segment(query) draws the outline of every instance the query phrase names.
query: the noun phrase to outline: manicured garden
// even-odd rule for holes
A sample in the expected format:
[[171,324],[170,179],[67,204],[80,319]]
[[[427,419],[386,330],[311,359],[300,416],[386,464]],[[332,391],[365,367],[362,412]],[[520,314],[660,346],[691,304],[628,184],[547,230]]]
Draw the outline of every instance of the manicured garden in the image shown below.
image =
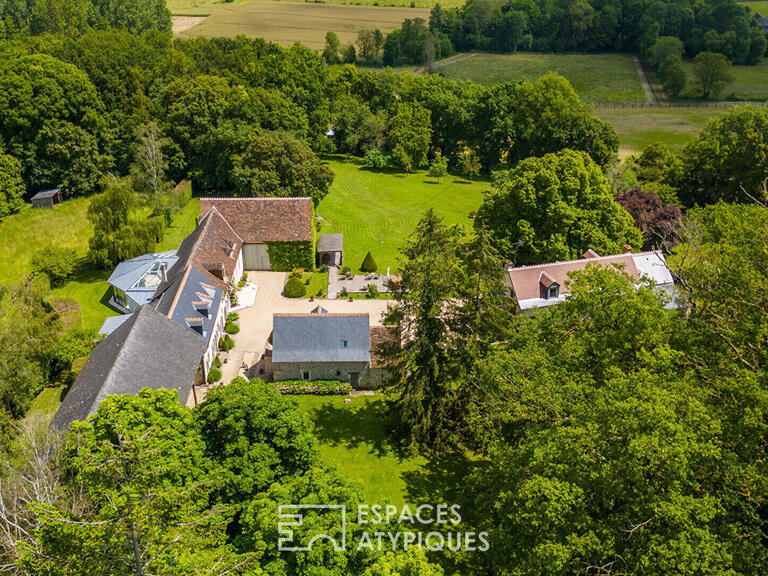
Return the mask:
[[439,184],[423,171],[408,174],[394,169],[373,170],[366,167],[357,159],[347,161],[340,157],[335,157],[327,162],[336,175],[330,192],[320,203],[317,211],[323,226],[321,233],[344,233],[344,262],[357,274],[367,253],[371,252],[378,266],[378,273],[386,274],[388,267],[393,273],[397,268],[398,250],[402,247],[427,209],[432,208],[450,224],[460,224],[470,231],[472,223],[468,212],[476,211],[482,202],[483,192],[490,188],[488,182],[480,180],[469,182],[454,176],[442,177]]
[[440,67],[439,71],[449,77],[462,80],[468,80],[487,85],[510,81],[523,80],[533,81],[549,72],[560,74],[570,81],[576,91],[586,102],[645,102],[645,97],[637,70],[630,56],[617,54],[557,54],[519,53],[510,55],[490,54],[478,54],[470,58]]
[[299,407],[313,422],[314,432],[319,440],[319,452],[324,464],[338,468],[361,485],[365,499],[370,504],[388,502],[398,505],[428,502],[462,502],[461,492],[469,488],[463,479],[478,462],[456,455],[433,460],[404,453],[390,440],[385,423],[385,403],[383,395],[355,396],[348,404],[342,396],[293,396]]

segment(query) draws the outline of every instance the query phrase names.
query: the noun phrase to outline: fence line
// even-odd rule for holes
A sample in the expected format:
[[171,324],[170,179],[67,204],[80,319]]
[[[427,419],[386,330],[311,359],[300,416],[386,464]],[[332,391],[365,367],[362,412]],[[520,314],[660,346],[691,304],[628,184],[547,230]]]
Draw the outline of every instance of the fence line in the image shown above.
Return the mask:
[[757,101],[753,102],[747,101],[729,101],[725,102],[701,102],[679,103],[662,102],[648,103],[593,103],[594,109],[622,109],[627,108],[644,109],[667,108],[675,109],[692,108],[726,109],[734,106],[746,104],[751,104],[759,106],[765,106],[767,102]]

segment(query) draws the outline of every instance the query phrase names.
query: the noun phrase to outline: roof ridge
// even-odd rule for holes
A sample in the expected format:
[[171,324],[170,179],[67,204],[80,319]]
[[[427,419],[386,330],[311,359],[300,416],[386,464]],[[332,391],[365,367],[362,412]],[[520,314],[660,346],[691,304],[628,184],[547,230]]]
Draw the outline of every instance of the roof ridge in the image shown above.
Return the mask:
[[201,201],[207,200],[211,200],[236,201],[234,200],[243,201],[248,200],[252,201],[255,200],[259,201],[266,200],[272,201],[279,200],[289,201],[296,200],[311,200],[311,197],[306,196],[304,197],[200,197]]
[[661,254],[661,250],[649,250],[635,253],[631,252],[608,255],[589,258],[578,258],[569,260],[549,262],[548,263],[524,265],[520,266],[514,266],[508,270],[510,271],[528,269],[539,267],[558,265],[584,261],[593,262],[610,258],[623,257],[631,257],[652,254]]
[[351,313],[337,312],[333,313],[329,312],[320,314],[309,312],[307,313],[274,313],[273,317],[324,317],[370,317],[370,313]]

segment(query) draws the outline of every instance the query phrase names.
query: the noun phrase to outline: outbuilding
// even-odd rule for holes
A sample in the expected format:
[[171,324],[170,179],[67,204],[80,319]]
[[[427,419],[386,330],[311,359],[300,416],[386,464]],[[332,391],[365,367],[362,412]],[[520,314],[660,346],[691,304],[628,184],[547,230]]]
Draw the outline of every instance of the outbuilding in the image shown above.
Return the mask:
[[60,188],[56,188],[54,189],[40,191],[31,198],[32,206],[38,208],[54,208],[55,205],[61,204],[63,200],[62,193]]

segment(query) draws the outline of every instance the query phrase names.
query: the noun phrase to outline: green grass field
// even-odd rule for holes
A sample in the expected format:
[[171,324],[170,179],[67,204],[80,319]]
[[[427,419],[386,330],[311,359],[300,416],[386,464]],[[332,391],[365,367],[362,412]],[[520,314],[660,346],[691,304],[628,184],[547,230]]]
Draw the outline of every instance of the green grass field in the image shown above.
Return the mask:
[[612,54],[545,54],[519,53],[510,55],[480,54],[458,62],[439,67],[440,72],[449,77],[477,82],[483,84],[492,84],[523,79],[534,80],[548,72],[554,72],[563,76],[569,80],[578,94],[585,100],[591,102],[646,102],[640,79],[631,57],[626,55]]
[[[230,3],[203,1],[196,4],[185,0],[169,1],[169,6],[174,14],[174,32],[181,37],[205,36],[210,37],[231,37],[242,35],[253,38],[262,38],[288,46],[299,42],[310,48],[320,50],[324,47],[326,32],[334,31],[344,45],[355,42],[359,31],[365,29],[378,29],[385,33],[399,27],[406,18],[429,18],[428,9],[381,5],[373,6],[373,0],[367,5],[341,5],[337,3],[291,2],[276,0],[250,0]],[[188,16],[198,15],[197,20]]]
[[[0,221],[0,261],[11,263],[0,270],[0,283],[14,282],[31,273],[31,260],[35,252],[49,245],[56,245],[75,249],[79,258],[86,255],[92,230],[87,220],[87,209],[91,198],[76,198],[66,201],[52,210],[34,209],[28,204],[18,213]],[[80,303],[83,325],[88,328],[98,329],[106,318],[119,314],[107,305],[109,297],[107,279],[112,271],[85,268],[66,284],[51,291],[54,297],[73,299]],[[158,250],[176,249],[182,238],[189,234],[194,227],[199,210],[199,201],[193,198],[175,218]]]
[[750,8],[752,12],[759,12],[763,16],[768,16],[768,0],[761,0],[763,1],[747,2],[738,2],[741,4]]
[[696,108],[684,109],[672,108],[658,109],[625,109],[596,109],[595,114],[612,125],[620,136],[620,156],[640,152],[645,146],[657,142],[663,142],[673,149],[681,148],[703,129],[708,122],[723,113],[723,109]]
[[367,504],[390,502],[396,505],[445,502],[458,503],[462,501],[461,491],[467,488],[462,480],[479,463],[458,455],[442,457],[438,460],[428,460],[424,457],[404,454],[390,441],[385,425],[385,408],[383,396],[356,396],[346,405],[342,396],[295,396],[300,411],[308,415],[313,424],[314,432],[319,441],[319,454],[323,463],[337,468],[361,485]]
[[397,267],[398,250],[403,246],[426,210],[432,208],[450,224],[460,224],[470,229],[472,221],[468,216],[469,211],[477,210],[482,201],[483,191],[489,189],[488,183],[479,181],[467,183],[456,177],[443,177],[438,185],[422,171],[408,174],[391,169],[376,171],[366,168],[359,161],[334,159],[328,163],[336,175],[330,193],[320,203],[317,212],[324,224],[322,233],[344,233],[344,261],[354,272],[358,270],[367,252],[371,251],[378,265],[379,272],[385,273],[388,266],[394,271]]
[[[725,101],[743,100],[748,101],[763,101],[768,100],[768,59],[764,58],[759,64],[752,66],[732,66],[731,71],[734,77],[734,81],[726,86],[720,94],[714,100]],[[693,62],[689,60],[684,62],[684,67],[688,75],[689,85],[693,80]]]

